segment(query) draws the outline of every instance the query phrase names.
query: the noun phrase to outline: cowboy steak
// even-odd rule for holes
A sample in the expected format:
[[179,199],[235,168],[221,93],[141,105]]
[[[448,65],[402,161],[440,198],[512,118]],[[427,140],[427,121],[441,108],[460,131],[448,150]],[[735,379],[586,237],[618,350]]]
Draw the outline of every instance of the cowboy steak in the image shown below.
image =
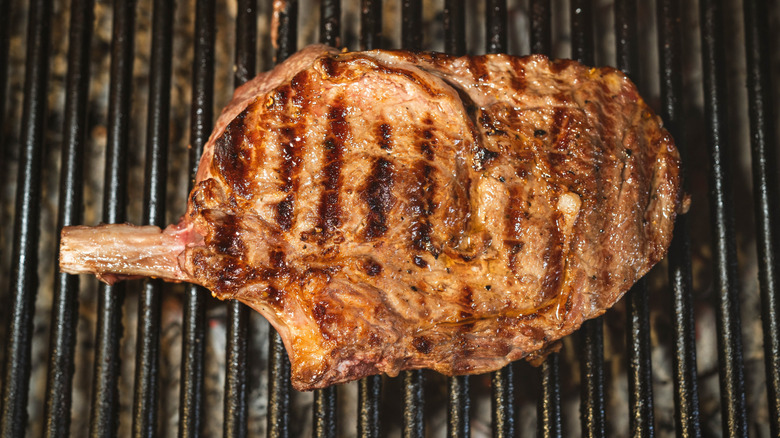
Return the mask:
[[514,359],[538,357],[555,341],[606,310],[666,253],[681,200],[679,156],[671,137],[622,72],[534,55],[522,58],[503,55],[466,56],[388,51],[343,52],[312,45],[238,89],[220,117],[203,155],[185,216],[166,229],[118,224],[63,229],[60,268],[70,273],[94,273],[107,282],[143,275],[204,285],[219,299],[238,299],[265,316],[282,336],[292,364],[292,383],[298,390],[311,390],[377,373],[395,374],[404,369],[431,368],[447,375],[495,371]]

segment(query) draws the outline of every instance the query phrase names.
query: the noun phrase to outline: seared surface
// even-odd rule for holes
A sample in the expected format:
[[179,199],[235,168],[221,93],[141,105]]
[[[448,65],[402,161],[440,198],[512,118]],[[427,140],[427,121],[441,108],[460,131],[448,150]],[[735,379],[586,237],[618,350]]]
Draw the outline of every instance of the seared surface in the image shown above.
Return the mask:
[[293,383],[297,389],[313,389],[379,372],[395,374],[403,369],[427,367],[449,374],[486,372],[533,354],[606,310],[666,253],[680,200],[679,157],[670,137],[622,73],[612,69],[591,69],[570,61],[551,61],[541,56],[518,58],[502,55],[456,58],[443,55],[379,51],[341,54],[321,46],[312,46],[238,90],[234,100],[222,115],[204,154],[184,222],[165,231],[187,247],[176,245],[181,271],[158,274],[173,279],[185,278],[208,287],[220,298],[237,298],[264,314],[282,335],[293,366]]

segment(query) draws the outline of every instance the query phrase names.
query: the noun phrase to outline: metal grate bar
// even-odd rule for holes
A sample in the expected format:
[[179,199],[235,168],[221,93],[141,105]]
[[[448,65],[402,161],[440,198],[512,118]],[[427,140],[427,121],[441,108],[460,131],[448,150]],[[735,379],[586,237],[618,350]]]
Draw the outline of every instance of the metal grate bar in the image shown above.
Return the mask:
[[[537,435],[546,438],[562,436],[561,399],[559,369],[559,353],[550,353],[545,360],[540,368],[541,386],[541,396],[537,405]],[[530,40],[532,53],[550,55],[552,51],[551,5],[548,1],[532,0],[529,6],[530,12]]]
[[51,4],[48,0],[38,0],[30,3],[29,11],[23,111],[22,119],[20,160],[18,173],[12,259],[13,264],[11,281],[9,286],[11,298],[3,373],[2,412],[0,419],[0,430],[3,436],[23,436],[27,421],[27,404],[30,379],[34,305],[37,288],[36,270],[37,266],[37,249],[40,220],[41,182],[40,178],[46,109],[49,39],[49,27]]
[[486,13],[485,17],[486,29],[486,44],[485,49],[487,53],[503,53],[507,52],[507,42],[508,38],[507,33],[507,4],[506,0],[488,0],[486,3]]
[[321,2],[320,37],[320,42],[329,46],[336,47],[340,45],[340,38],[341,28],[340,24],[341,18],[341,0],[322,0]]
[[[470,376],[465,376],[448,377],[448,419],[447,436],[454,438],[470,436],[471,427],[470,422],[471,403],[470,398]],[[465,8],[463,2],[459,0],[446,0],[444,5],[443,16],[445,47],[446,54],[462,55],[466,53],[465,26]]]
[[444,42],[445,52],[450,54],[459,55],[465,54],[466,48],[465,6],[463,0],[445,0],[443,12]]
[[540,54],[551,55],[552,43],[552,39],[551,18],[552,18],[550,2],[545,0],[530,0],[530,26],[531,32],[530,37],[531,53]]
[[537,405],[537,435],[541,437],[562,437],[562,420],[561,415],[559,367],[559,353],[550,353],[542,364],[540,372],[542,380],[541,384],[542,388],[541,397]]
[[[379,405],[382,393],[382,383],[381,376],[375,375],[361,379],[358,384],[358,436],[362,438],[376,438],[380,436],[380,428]],[[361,50],[381,49],[382,21],[381,16],[382,0],[361,0],[361,15],[360,46]]]
[[357,428],[359,437],[368,438],[375,438],[380,436],[379,403],[381,399],[382,389],[382,383],[381,376],[370,376],[360,380],[358,388],[358,421]]
[[[5,123],[5,115],[8,85],[8,77],[10,69],[9,58],[9,46],[11,27],[9,22],[11,13],[11,0],[0,0],[0,67],[0,96],[0,133],[4,133]],[[5,138],[0,138],[0,158],[5,158]]]
[[[91,23],[93,19],[93,0],[74,0],[71,5],[71,14],[69,38],[68,71],[66,81],[65,119],[63,132],[62,163],[58,220],[58,230],[65,226],[74,225],[80,222],[83,203],[83,181],[82,176],[88,100],[89,70],[82,67],[90,64]],[[47,387],[44,416],[46,437],[68,437],[70,427],[76,329],[78,318],[78,300],[79,276],[57,272],[55,281],[47,381]]]
[[[109,107],[103,207],[103,223],[122,223],[126,217],[127,170],[128,128],[131,106],[133,54],[134,48],[135,0],[115,0],[113,14],[112,47],[109,98]],[[98,313],[90,423],[90,435],[94,437],[114,436],[117,432],[119,411],[118,398],[118,381],[120,369],[119,349],[122,332],[122,307],[125,291],[125,283],[109,286],[101,283],[98,289]]]
[[780,436],[780,300],[778,296],[778,266],[777,249],[780,244],[780,227],[778,223],[780,199],[778,195],[778,179],[772,166],[776,161],[776,140],[772,124],[773,116],[770,64],[771,60],[769,42],[766,36],[770,35],[767,3],[759,0],[744,0],[744,7],[747,68],[747,86],[750,120],[752,169],[756,219],[760,290],[765,353],[765,364],[767,375],[767,390],[771,436]]
[[[654,424],[649,311],[646,280],[643,278],[638,281],[627,294],[627,328],[626,335],[628,370],[629,420],[631,435],[637,437],[650,437],[654,435]],[[616,0],[614,6],[616,42],[617,67],[624,71],[637,84],[641,83],[640,78],[637,18],[637,0]]]
[[402,373],[404,387],[403,400],[403,414],[402,437],[407,438],[421,438],[425,436],[424,417],[424,374],[423,370],[407,370]]
[[[206,320],[205,313],[207,292],[205,288],[189,283],[185,289],[183,312],[182,359],[180,385],[179,428],[179,437],[196,437],[201,435],[202,427],[204,367]],[[212,129],[213,108],[215,39],[215,0],[198,0],[196,6],[192,93],[192,104],[190,122],[190,148],[189,157],[190,179],[190,190],[193,185],[200,157]]]
[[337,399],[336,385],[326,388],[315,391],[314,396],[314,436],[318,438],[334,438],[338,436],[337,429],[337,417],[336,413]]
[[[510,363],[503,368],[491,374],[491,385],[492,395],[491,402],[492,410],[491,414],[493,434],[494,437],[511,437],[515,435],[514,373],[514,364]],[[507,46],[507,6],[505,0],[489,0],[486,4],[485,18],[486,28],[486,52],[491,53],[499,53],[506,52]]]
[[360,44],[361,50],[369,50],[382,48],[382,0],[361,0],[361,17]]
[[448,378],[448,419],[447,436],[452,438],[461,437],[466,437],[471,435],[470,414],[471,409],[470,390],[470,376],[455,376]]
[[[144,208],[144,223],[165,228],[165,200],[166,196],[169,128],[173,14],[174,4],[169,0],[155,0],[153,14],[149,84],[149,103],[147,125]],[[156,435],[159,392],[158,388],[160,333],[161,296],[163,284],[161,279],[147,279],[143,283],[139,298],[133,416],[132,433],[136,437]]]
[[[337,435],[337,386],[332,386],[327,388],[316,390],[314,396],[314,404],[313,408],[314,416],[314,436],[318,438],[335,438]],[[340,0],[330,1],[324,0],[321,4],[320,33],[320,42],[332,46],[337,46],[340,40]]]
[[[676,221],[674,236],[668,253],[669,267],[669,280],[672,290],[674,353],[675,419],[678,437],[696,437],[701,436],[694,336],[690,238],[687,215],[679,215]],[[682,99],[682,59],[681,18],[680,3],[674,0],[658,0],[657,7],[659,63],[660,65],[661,115],[666,127],[676,140],[683,162],[686,162],[687,148],[682,127],[684,118]],[[686,184],[684,176],[682,184]]]
[[723,429],[730,436],[747,436],[747,423],[739,309],[739,286],[734,227],[733,194],[729,164],[730,147],[728,137],[726,78],[722,66],[726,65],[725,48],[722,41],[723,32],[720,1],[702,0],[700,4],[704,92],[707,141],[710,158],[710,204],[713,223],[714,256],[716,276],[718,351]]
[[[291,366],[280,335],[275,330],[271,328],[270,339],[269,363],[268,437],[285,438],[289,436],[291,386],[290,386]],[[290,0],[284,3],[284,7],[279,11],[278,20],[279,25],[278,30],[277,49],[275,57],[277,63],[283,61],[295,52],[297,48],[297,28],[298,6],[297,0]]]
[[[424,417],[424,375],[422,370],[407,370],[402,372],[403,386],[403,413],[402,436],[406,438],[421,438],[425,436]],[[409,50],[420,50],[422,39],[422,2],[414,0],[402,0],[402,21],[401,25],[402,35],[402,49]]]
[[491,404],[492,410],[491,415],[494,437],[511,437],[515,436],[515,423],[514,382],[514,364],[512,362],[500,370],[496,371],[491,374],[491,387],[492,393]]
[[[248,307],[236,300],[231,300],[227,305],[227,340],[223,435],[227,437],[247,437],[247,418],[248,414],[247,397],[247,357],[249,313]],[[257,21],[256,0],[239,0],[237,9],[235,51],[235,64],[234,83],[236,88],[254,77],[256,67]]]
[[[584,322],[581,330],[582,348],[580,353],[581,385],[581,419],[582,435],[591,437],[600,436],[605,436],[606,427],[604,393],[603,332],[603,318],[598,318]],[[585,0],[572,0],[570,4],[571,22],[572,58],[587,65],[593,65],[595,60],[595,42],[593,28],[593,7],[592,2]]]
[[402,48],[406,50],[422,50],[422,3],[418,0],[402,0],[402,24],[401,28],[402,34]]

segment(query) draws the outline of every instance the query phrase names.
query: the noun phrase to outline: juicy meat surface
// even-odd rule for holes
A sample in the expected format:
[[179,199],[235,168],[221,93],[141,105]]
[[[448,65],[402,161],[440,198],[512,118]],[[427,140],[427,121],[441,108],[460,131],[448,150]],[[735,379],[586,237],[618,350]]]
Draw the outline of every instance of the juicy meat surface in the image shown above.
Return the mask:
[[611,306],[666,253],[681,198],[679,156],[671,137],[622,72],[609,68],[590,68],[571,61],[553,61],[541,56],[516,57],[501,55],[455,57],[441,54],[382,51],[344,53],[322,46],[311,46],[237,90],[233,101],[225,108],[206,147],[184,218],[166,229],[120,225],[68,228],[63,231],[61,266],[67,272],[93,272],[108,282],[133,276],[154,276],[202,284],[220,299],[239,299],[265,316],[279,332],[290,356],[294,388],[308,390],[384,372],[393,376],[403,369],[430,368],[449,375],[493,371],[513,360],[542,354],[552,343]]

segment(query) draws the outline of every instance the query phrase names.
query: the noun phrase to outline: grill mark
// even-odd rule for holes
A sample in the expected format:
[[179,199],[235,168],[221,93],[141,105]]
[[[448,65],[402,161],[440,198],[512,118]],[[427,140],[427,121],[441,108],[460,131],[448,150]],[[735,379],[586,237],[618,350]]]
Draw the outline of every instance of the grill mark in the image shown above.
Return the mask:
[[411,239],[413,248],[422,251],[430,251],[434,256],[438,256],[438,251],[433,245],[431,240],[432,228],[429,218],[434,212],[435,208],[434,197],[436,188],[436,184],[433,175],[435,168],[424,162],[418,162],[415,166],[414,173],[417,178],[415,185],[412,189],[410,207],[411,213],[418,219],[411,229]]
[[247,141],[246,128],[244,121],[247,114],[246,110],[240,113],[225,129],[222,135],[216,140],[214,157],[212,166],[215,166],[214,173],[222,176],[229,187],[237,194],[245,199],[252,198],[252,183],[253,179],[248,177],[252,167],[252,158],[250,148],[243,148],[243,143]]
[[434,148],[437,143],[437,141],[431,129],[418,130],[418,136],[424,139],[418,143],[418,149],[424,156],[428,161],[432,161],[434,158]]
[[219,224],[213,228],[213,234],[209,242],[207,242],[209,246],[213,247],[218,253],[238,258],[240,258],[246,253],[246,247],[241,237],[243,230],[241,227],[240,221],[235,215],[226,215],[214,220]]
[[388,151],[392,149],[392,130],[390,125],[386,123],[382,123],[377,126],[376,133],[377,141],[379,146],[383,149]]
[[550,239],[543,255],[543,259],[545,266],[545,274],[542,281],[541,296],[543,302],[559,294],[563,277],[563,241],[564,237],[559,225],[562,225],[563,218],[560,212],[556,212],[553,216],[554,220],[548,231],[550,235]]
[[304,70],[294,76],[290,84],[294,93],[292,97],[293,104],[300,108],[301,114],[306,114],[308,106],[311,104],[311,90],[308,86],[308,72]]
[[342,102],[337,102],[328,110],[328,135],[323,145],[325,149],[325,159],[326,163],[322,170],[324,177],[323,185],[324,189],[321,195],[318,212],[318,224],[327,239],[332,232],[341,226],[341,209],[339,203],[339,194],[341,183],[341,175],[344,147],[349,134],[346,118],[347,111]]
[[287,105],[291,93],[291,89],[289,85],[285,85],[278,88],[274,94],[272,99],[271,104],[276,107],[283,107]]
[[294,215],[295,197],[294,195],[297,191],[299,181],[297,177],[301,167],[301,152],[300,141],[296,135],[300,129],[295,124],[296,128],[287,127],[280,129],[280,134],[282,146],[282,164],[279,171],[279,176],[282,181],[282,185],[280,191],[288,193],[284,200],[278,203],[275,210],[275,219],[277,223],[283,231],[287,231],[291,229],[293,222]]
[[393,179],[394,175],[393,164],[389,161],[383,158],[379,158],[373,164],[371,173],[367,179],[365,187],[362,196],[368,207],[368,215],[364,238],[369,241],[384,235],[388,229],[387,224],[387,215],[390,211],[395,200],[392,191],[394,183]]
[[518,254],[522,249],[525,243],[519,240],[521,235],[524,221],[528,219],[528,213],[523,210],[523,205],[520,201],[523,190],[521,186],[515,185],[509,188],[509,201],[506,206],[505,213],[504,243],[508,253],[507,266],[510,272],[516,273],[517,269]]
[[484,58],[485,57],[466,57],[468,65],[468,69],[471,73],[474,80],[480,82],[489,80],[489,75]]
[[339,75],[338,63],[334,58],[328,56],[321,59],[320,62],[324,73],[331,77],[335,77]]
[[510,62],[513,71],[510,75],[511,81],[511,85],[514,90],[521,91],[525,89],[527,82],[525,78],[525,69],[524,65],[519,58],[515,57],[509,57]]
[[553,114],[552,120],[549,131],[549,137],[553,142],[557,143],[560,135],[562,131],[562,123],[565,116],[565,111],[561,108],[555,108]]

